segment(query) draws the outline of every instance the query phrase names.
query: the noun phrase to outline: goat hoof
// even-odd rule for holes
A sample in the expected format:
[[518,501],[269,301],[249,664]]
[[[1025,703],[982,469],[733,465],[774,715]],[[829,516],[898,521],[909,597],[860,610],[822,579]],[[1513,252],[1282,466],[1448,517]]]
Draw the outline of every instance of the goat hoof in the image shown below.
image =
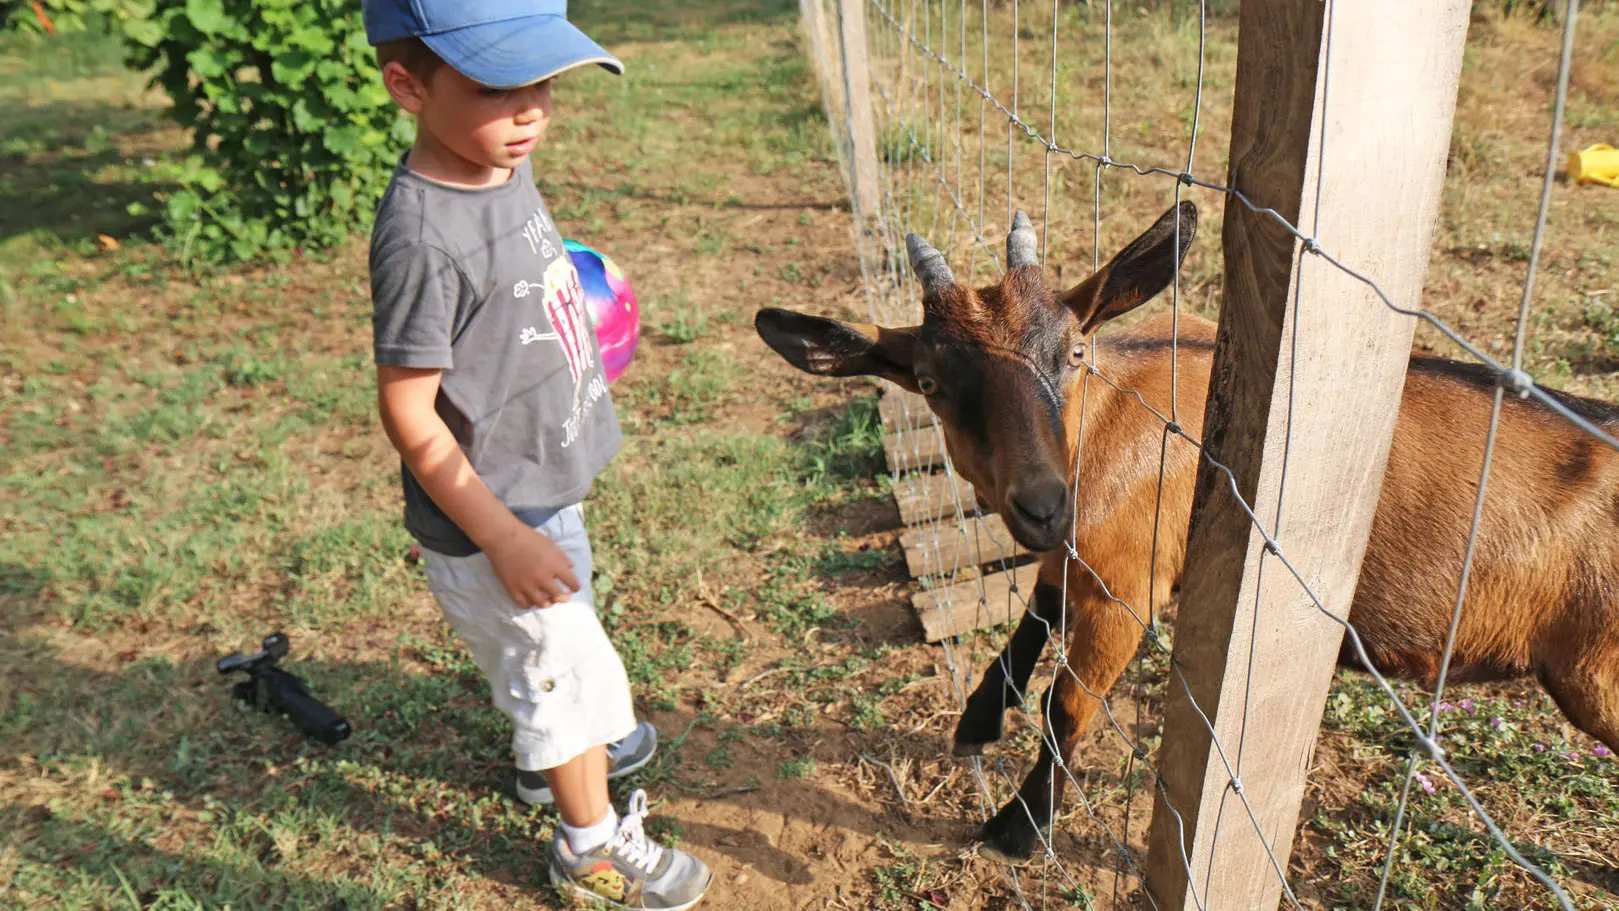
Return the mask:
[[981,755],[988,744],[969,742],[958,739],[952,745],[952,755],[957,758],[968,758]]
[[977,722],[970,711],[962,716],[954,733],[952,752],[953,756],[963,758],[981,755],[986,745],[1000,741],[1002,732],[998,712],[992,722]]
[[1015,799],[985,824],[979,835],[981,842],[977,852],[985,858],[999,863],[1016,864],[1029,860],[1034,854],[1039,844],[1038,830],[1021,804]]
[[1010,866],[1015,866],[1027,862],[1031,859],[1032,854],[1013,856],[1006,854],[990,842],[985,842],[978,845],[977,854],[984,859],[994,863]]

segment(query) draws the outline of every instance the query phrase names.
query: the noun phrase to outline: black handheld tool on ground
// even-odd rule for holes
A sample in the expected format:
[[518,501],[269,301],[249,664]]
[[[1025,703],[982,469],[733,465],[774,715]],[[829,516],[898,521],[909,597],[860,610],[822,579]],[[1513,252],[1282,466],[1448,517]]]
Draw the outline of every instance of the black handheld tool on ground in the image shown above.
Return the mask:
[[306,735],[329,745],[335,745],[350,736],[352,729],[348,721],[336,712],[310,695],[298,678],[276,666],[276,662],[288,653],[291,643],[285,634],[278,632],[264,638],[262,651],[247,656],[237,651],[216,662],[216,668],[222,675],[243,671],[250,678],[233,686],[234,697],[250,706],[285,715]]

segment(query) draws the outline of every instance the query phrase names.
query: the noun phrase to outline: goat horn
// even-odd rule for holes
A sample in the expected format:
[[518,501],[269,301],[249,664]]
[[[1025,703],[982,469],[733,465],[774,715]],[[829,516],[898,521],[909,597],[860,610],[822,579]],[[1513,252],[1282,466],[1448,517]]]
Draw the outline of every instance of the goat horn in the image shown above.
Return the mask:
[[954,277],[943,255],[917,234],[911,233],[906,238],[908,252],[913,270],[925,293],[954,282]]
[[1013,220],[1012,229],[1007,238],[1007,253],[1008,269],[1024,266],[1038,265],[1037,238],[1031,221],[1023,211],[1018,210]]

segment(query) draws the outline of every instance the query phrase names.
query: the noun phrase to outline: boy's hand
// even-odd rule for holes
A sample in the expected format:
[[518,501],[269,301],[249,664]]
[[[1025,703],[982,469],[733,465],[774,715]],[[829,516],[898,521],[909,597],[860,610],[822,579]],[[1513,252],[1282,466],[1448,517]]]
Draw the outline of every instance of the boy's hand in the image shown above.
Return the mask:
[[521,608],[548,607],[563,602],[580,589],[571,561],[557,545],[540,532],[518,523],[513,531],[502,536],[484,550],[512,600]]
[[442,370],[379,366],[378,371],[379,406],[385,429],[409,468],[438,506],[484,550],[511,598],[522,608],[548,607],[566,600],[581,587],[567,556],[554,542],[517,519],[483,484],[435,408]]

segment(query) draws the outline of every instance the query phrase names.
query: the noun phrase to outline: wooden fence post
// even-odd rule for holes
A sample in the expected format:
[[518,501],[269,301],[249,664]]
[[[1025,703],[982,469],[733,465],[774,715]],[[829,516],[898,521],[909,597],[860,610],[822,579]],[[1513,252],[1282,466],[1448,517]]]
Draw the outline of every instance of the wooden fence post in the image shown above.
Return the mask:
[[865,10],[866,0],[837,0],[846,120],[850,144],[850,174],[852,196],[857,207],[856,214],[862,225],[879,212],[879,173],[872,113]]
[[[1157,765],[1162,779],[1148,838],[1147,885],[1164,911],[1202,906],[1210,911],[1272,910],[1280,900],[1308,768],[1343,631],[1318,611],[1231,493],[1230,480],[1206,461],[1200,467],[1173,653],[1187,686],[1172,674]],[[1440,0],[1414,5],[1404,0],[1242,0],[1229,184],[1261,207],[1271,207],[1344,264],[1373,279],[1398,306],[1417,307],[1438,209],[1470,7],[1468,0]],[[1228,196],[1224,220],[1225,296],[1202,438],[1209,454],[1232,470],[1240,494],[1335,617],[1348,613],[1377,501],[1408,361],[1414,321],[1393,313],[1371,289],[1318,256],[1300,255],[1300,241],[1273,220]],[[1188,697],[1188,690],[1215,729],[1223,756]]]

